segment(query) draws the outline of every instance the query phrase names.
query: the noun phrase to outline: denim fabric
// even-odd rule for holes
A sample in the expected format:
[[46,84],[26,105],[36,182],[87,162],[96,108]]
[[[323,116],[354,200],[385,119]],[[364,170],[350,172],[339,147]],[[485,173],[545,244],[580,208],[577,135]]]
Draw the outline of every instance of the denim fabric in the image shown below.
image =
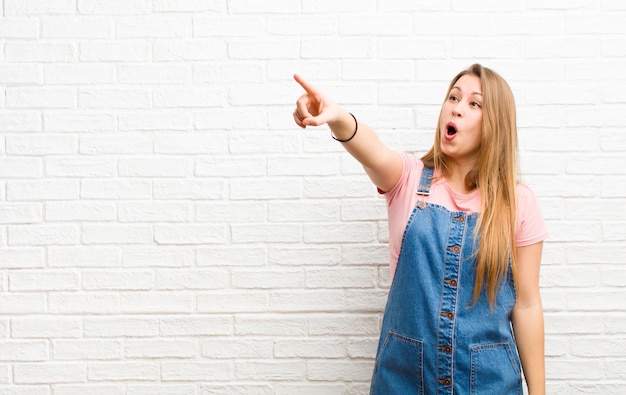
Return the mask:
[[404,233],[397,267],[385,310],[370,391],[374,395],[439,394],[510,394],[521,395],[523,391],[520,364],[510,322],[511,313],[516,299],[512,277],[505,278],[500,286],[496,305],[492,310],[484,294],[474,306],[472,300],[475,277],[475,232],[477,213],[452,212],[441,206],[426,201],[432,177],[432,169],[424,168],[418,193],[424,196],[414,208]]

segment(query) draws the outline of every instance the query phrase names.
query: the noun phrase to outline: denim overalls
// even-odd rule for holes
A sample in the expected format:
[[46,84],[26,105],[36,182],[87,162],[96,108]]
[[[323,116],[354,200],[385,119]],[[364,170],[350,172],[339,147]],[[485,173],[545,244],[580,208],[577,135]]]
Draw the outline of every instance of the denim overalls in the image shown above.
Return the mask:
[[511,275],[500,284],[496,306],[491,309],[484,293],[476,304],[471,306],[475,279],[474,232],[477,220],[477,213],[452,212],[444,207],[424,200],[429,193],[433,170],[425,167],[422,173],[418,194],[422,195],[411,215],[404,233],[396,271],[386,305],[371,386],[370,394],[383,395],[434,394],[504,394],[523,394],[520,364],[510,324],[511,312],[515,304],[515,292]]

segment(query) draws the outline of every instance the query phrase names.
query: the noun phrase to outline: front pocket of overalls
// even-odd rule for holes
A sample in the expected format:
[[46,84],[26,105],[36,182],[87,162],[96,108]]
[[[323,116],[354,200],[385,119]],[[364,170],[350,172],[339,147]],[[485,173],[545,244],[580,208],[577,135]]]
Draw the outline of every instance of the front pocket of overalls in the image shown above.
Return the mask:
[[378,356],[377,355],[370,394],[390,395],[393,394],[424,394],[423,381],[423,345],[421,341],[390,331],[387,334]]
[[515,395],[522,394],[521,374],[518,362],[511,349],[510,343],[507,342],[503,343],[474,345],[471,349],[471,376],[470,391],[471,395],[490,395],[495,394],[510,395]]

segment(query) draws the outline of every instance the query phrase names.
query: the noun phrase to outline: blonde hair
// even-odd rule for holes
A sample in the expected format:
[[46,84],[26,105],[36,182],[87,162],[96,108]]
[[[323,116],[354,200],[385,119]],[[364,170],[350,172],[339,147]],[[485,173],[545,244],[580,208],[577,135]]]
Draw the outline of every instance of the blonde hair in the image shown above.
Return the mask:
[[[504,79],[495,72],[477,63],[457,75],[450,83],[446,97],[459,79],[465,75],[472,75],[480,78],[483,100],[482,135],[478,159],[475,168],[468,173],[465,179],[466,189],[471,190],[478,188],[481,198],[481,207],[476,228],[476,240],[480,239],[477,253],[476,274],[473,302],[477,302],[485,285],[489,304],[494,306],[501,281],[508,275],[510,261],[514,281],[516,281],[515,229],[516,221],[516,189],[518,168],[517,159],[517,136],[515,103],[511,89]],[[452,163],[448,157],[442,153],[440,145],[442,119],[440,114],[433,147],[422,158],[425,166],[436,169],[436,174],[449,175],[454,171]]]

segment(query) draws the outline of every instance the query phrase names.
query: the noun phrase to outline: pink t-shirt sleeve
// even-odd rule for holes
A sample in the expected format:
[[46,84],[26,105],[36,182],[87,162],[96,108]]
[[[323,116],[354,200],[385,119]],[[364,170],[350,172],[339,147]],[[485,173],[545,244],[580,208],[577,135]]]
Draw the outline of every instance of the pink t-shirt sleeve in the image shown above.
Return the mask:
[[547,239],[548,233],[538,201],[530,188],[525,185],[520,183],[517,188],[517,220],[515,240],[516,246],[521,247],[531,245]]

